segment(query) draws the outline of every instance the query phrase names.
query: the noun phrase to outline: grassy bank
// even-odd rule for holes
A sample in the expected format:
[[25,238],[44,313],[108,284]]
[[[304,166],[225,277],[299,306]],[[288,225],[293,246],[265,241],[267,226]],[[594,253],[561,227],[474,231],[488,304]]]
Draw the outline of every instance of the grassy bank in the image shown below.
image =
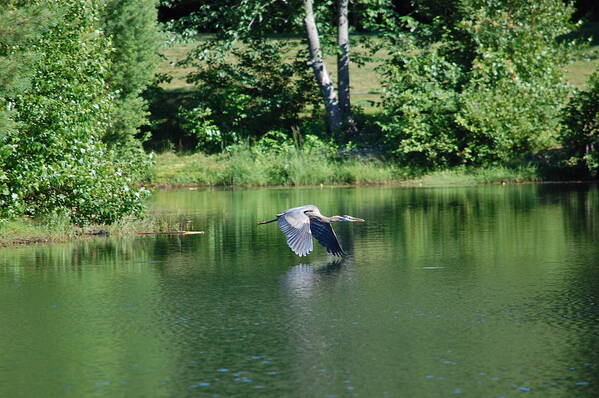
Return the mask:
[[510,168],[497,166],[484,168],[456,168],[449,170],[426,172],[404,168],[391,163],[384,163],[373,158],[348,157],[335,159],[330,157],[298,151],[294,153],[264,154],[252,152],[248,150],[224,155],[186,154],[164,153],[156,156],[152,182],[159,186],[280,186],[325,185],[351,185],[396,184],[433,186],[438,185],[493,183],[515,183],[542,180],[540,173],[535,166],[525,166]]
[[139,232],[145,232],[149,231],[154,232],[159,230],[161,226],[158,222],[150,217],[143,219],[126,218],[110,226],[102,225],[92,225],[84,227],[79,227],[72,224],[65,217],[51,217],[43,219],[36,219],[22,218],[11,220],[0,220],[0,247],[37,243],[63,242],[76,239],[85,239],[102,236],[107,236],[106,232],[112,236],[132,236]]

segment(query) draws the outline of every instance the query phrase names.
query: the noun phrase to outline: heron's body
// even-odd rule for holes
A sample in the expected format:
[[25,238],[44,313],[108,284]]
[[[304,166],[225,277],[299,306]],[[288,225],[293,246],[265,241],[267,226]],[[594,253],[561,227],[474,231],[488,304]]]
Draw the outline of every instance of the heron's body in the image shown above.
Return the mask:
[[344,254],[337,237],[331,225],[332,222],[339,221],[365,221],[351,216],[334,216],[330,217],[324,216],[316,206],[312,205],[305,205],[286,210],[278,215],[276,219],[261,222],[257,224],[264,224],[277,221],[280,229],[287,236],[287,244],[294,253],[301,257],[310,253],[313,249],[313,244],[312,237],[316,238],[321,245],[325,247],[328,252],[336,256],[340,256]]

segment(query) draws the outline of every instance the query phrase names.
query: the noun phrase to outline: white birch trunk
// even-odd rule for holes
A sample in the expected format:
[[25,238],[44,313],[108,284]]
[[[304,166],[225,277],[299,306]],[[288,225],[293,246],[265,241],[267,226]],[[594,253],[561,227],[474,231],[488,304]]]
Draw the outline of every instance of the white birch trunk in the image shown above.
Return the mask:
[[342,128],[342,119],[337,96],[332,79],[327,70],[322,54],[319,36],[316,25],[313,9],[313,0],[304,0],[304,6],[306,15],[304,19],[309,46],[310,54],[310,59],[309,64],[313,70],[322,95],[325,107],[328,129],[332,134]]

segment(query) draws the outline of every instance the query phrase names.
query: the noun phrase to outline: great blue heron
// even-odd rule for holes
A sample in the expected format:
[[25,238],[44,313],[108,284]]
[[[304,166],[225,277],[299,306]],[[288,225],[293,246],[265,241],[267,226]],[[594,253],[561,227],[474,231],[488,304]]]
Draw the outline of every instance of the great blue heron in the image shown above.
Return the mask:
[[287,236],[287,244],[294,253],[301,257],[310,253],[313,249],[312,237],[314,236],[323,247],[332,255],[339,256],[345,254],[340,245],[337,237],[331,225],[332,222],[340,221],[355,222],[364,222],[364,219],[353,217],[348,215],[327,217],[321,214],[320,210],[315,205],[305,205],[286,210],[278,215],[276,219],[258,222],[258,224],[265,224],[277,221],[280,229]]

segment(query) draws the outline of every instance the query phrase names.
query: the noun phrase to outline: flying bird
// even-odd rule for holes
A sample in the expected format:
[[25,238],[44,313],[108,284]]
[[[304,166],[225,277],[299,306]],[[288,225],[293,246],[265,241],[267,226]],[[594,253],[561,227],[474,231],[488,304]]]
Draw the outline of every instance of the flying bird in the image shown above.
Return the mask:
[[356,222],[363,222],[366,220],[347,215],[339,216],[338,215],[329,217],[322,215],[319,209],[313,205],[305,205],[285,210],[285,211],[277,215],[275,219],[258,222],[258,225],[265,224],[277,221],[280,229],[287,236],[287,244],[294,253],[301,257],[310,253],[313,249],[313,244],[312,237],[315,237],[322,246],[326,248],[327,252],[333,255],[338,256],[345,254],[332,227],[331,223],[339,221]]

